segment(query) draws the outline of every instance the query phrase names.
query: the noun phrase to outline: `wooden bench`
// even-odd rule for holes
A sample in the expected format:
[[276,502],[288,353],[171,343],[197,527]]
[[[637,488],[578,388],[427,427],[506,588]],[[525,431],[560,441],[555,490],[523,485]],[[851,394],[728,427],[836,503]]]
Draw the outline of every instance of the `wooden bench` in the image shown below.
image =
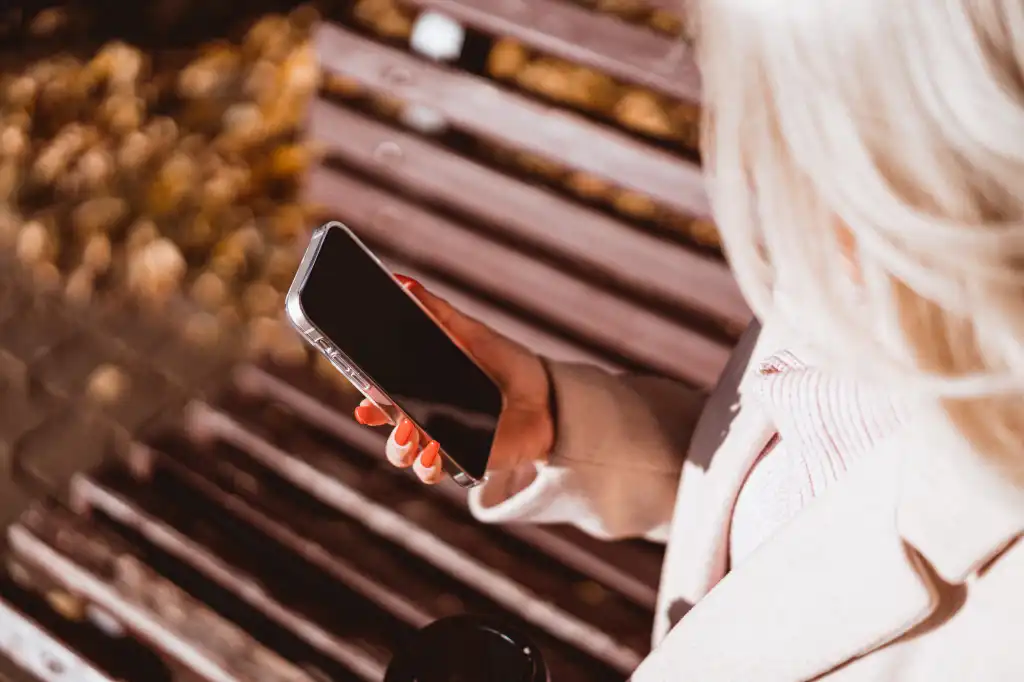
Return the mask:
[[[554,682],[621,680],[645,654],[660,570],[661,548],[644,542],[601,543],[571,528],[480,525],[464,509],[465,491],[449,484],[426,488],[382,460],[383,433],[356,426],[349,413],[356,399],[303,369],[242,364],[219,392],[204,397],[181,383],[202,364],[163,334],[143,344],[132,318],[111,314],[97,332],[92,314],[67,319],[69,342],[38,351],[58,317],[0,301],[0,318],[15,321],[0,338],[0,405],[19,404],[33,416],[0,424],[4,457],[18,469],[57,493],[68,509],[43,504],[17,517],[7,536],[8,577],[0,576],[0,623],[30,637],[40,655],[68,666],[89,662],[104,672],[87,679],[145,678],[185,681],[213,672],[218,679],[252,679],[232,642],[300,664],[307,679],[379,680],[391,652],[403,646],[412,631],[435,618],[464,611],[495,613],[528,630],[551,664]],[[410,17],[433,11],[467,29],[465,55],[449,63],[423,58],[396,40],[380,40],[345,17],[321,27],[316,42],[329,87],[309,111],[309,135],[324,148],[325,161],[309,175],[306,192],[329,218],[346,221],[397,269],[420,280],[471,314],[547,356],[623,370],[656,372],[705,388],[713,384],[750,316],[719,253],[693,240],[688,220],[708,218],[696,155],[679,144],[632,132],[591,111],[574,110],[485,75],[479,58],[498,36],[514,39],[540,54],[592,68],[626,86],[648,87],[671,102],[697,102],[700,84],[685,42],[563,0],[408,0]],[[99,423],[126,419],[114,411],[102,418],[76,407],[67,377],[42,374],[48,366],[81,370],[117,359],[132,348],[141,383],[155,363],[176,388],[164,404],[191,401],[182,420],[156,402],[130,404],[132,414],[167,413],[170,425],[143,436],[119,421],[110,438],[84,438]],[[567,176],[591,179],[633,199],[633,218],[563,189]],[[94,610],[83,622],[72,619],[87,602],[130,636],[97,639]],[[116,588],[110,564],[130,569],[143,594]],[[407,126],[394,103],[425,109],[430,126]],[[145,595],[156,591],[176,606],[173,614]],[[545,172],[532,175],[517,164],[526,157]],[[676,0],[647,0],[649,6],[673,11]],[[203,618],[208,631],[187,627],[189,618]],[[83,335],[117,344],[77,342]],[[74,451],[73,463],[56,456]],[[9,673],[0,657],[0,680]]]

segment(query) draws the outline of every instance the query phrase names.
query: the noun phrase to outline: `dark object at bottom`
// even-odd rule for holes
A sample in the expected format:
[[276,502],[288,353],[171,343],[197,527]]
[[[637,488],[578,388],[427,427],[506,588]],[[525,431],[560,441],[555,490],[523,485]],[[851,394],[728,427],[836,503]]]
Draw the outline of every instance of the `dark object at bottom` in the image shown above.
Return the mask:
[[416,633],[409,647],[395,656],[388,668],[384,682],[549,682],[548,672],[538,648],[522,634],[492,619],[480,616],[461,615],[437,620]]

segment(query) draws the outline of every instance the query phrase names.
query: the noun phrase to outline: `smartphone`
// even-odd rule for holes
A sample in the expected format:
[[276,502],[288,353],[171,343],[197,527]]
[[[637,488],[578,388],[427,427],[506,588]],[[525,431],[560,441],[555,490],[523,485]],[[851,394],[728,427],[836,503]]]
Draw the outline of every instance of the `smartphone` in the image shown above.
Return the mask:
[[335,221],[316,228],[286,297],[286,314],[295,328],[396,425],[402,417],[409,419],[420,432],[420,444],[438,440],[446,472],[460,485],[469,488],[484,481],[488,460],[503,402],[501,391],[491,377],[475,362],[349,228]]

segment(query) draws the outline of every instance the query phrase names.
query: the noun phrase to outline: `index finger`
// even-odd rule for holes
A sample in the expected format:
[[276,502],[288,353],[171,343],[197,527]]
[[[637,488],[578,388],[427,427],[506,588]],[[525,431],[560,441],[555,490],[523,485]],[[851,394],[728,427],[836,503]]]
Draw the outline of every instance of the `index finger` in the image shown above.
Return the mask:
[[370,426],[382,426],[390,423],[386,414],[368,399],[364,398],[354,411],[354,417],[359,424]]

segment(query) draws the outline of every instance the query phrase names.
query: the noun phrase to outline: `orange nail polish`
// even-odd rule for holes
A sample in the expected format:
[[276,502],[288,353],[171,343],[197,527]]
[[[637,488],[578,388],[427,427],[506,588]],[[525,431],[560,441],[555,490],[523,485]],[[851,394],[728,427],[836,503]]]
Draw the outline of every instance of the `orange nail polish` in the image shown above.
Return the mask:
[[431,440],[425,447],[421,455],[421,463],[423,467],[428,469],[432,468],[438,456],[439,448],[439,442]]
[[403,447],[409,444],[413,431],[413,423],[407,419],[403,419],[396,430],[394,438],[395,442],[398,446]]
[[357,406],[354,411],[354,416],[357,422],[362,425],[367,425],[372,417],[374,409],[372,406],[364,405]]
[[395,274],[395,278],[407,289],[411,290],[422,286],[418,281],[410,277],[403,275],[399,274]]

